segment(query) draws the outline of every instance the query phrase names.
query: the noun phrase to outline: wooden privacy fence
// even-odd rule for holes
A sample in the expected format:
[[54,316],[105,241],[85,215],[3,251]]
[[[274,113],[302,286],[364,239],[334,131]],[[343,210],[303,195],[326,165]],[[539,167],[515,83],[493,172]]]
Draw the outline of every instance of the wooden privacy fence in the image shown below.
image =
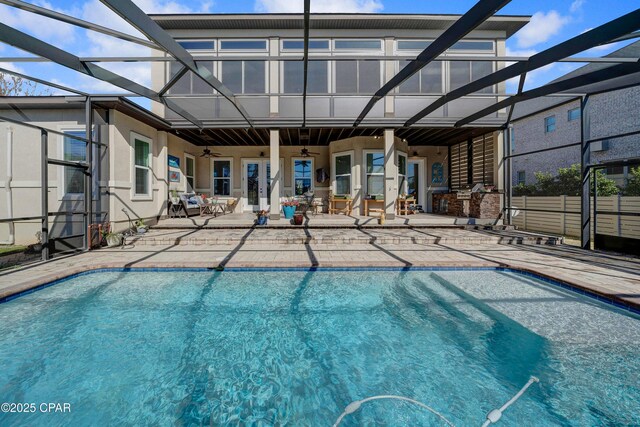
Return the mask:
[[[580,238],[580,196],[554,196],[550,197],[538,196],[520,196],[512,198],[512,207],[520,209],[517,215],[512,218],[512,224],[523,230],[543,232]],[[640,197],[610,196],[597,198],[597,230],[599,234],[630,238],[640,239],[640,216],[625,215],[629,213],[640,213]],[[591,217],[594,218],[594,200],[592,196],[591,201]]]

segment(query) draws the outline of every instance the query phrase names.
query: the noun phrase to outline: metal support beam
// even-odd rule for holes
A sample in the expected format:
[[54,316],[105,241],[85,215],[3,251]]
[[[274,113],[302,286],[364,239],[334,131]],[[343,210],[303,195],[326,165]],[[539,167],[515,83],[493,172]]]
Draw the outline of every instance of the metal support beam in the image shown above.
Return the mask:
[[94,64],[82,62],[78,57],[54,46],[4,24],[0,22],[0,40],[15,47],[40,56],[45,57],[60,65],[64,66],[73,70],[116,86],[157,102],[163,103],[176,113],[200,128],[202,128],[201,122],[190,114],[177,105],[174,101],[160,97],[156,92],[115,73]]
[[304,30],[303,71],[303,119],[302,128],[306,127],[306,106],[308,79],[308,61],[309,57],[308,53],[309,45],[310,14],[310,0],[304,0]]
[[[84,181],[85,185],[84,190],[84,210],[88,214],[82,218],[84,218],[84,225],[83,229],[84,237],[84,250],[86,251],[91,248],[91,244],[90,240],[89,227],[93,222],[93,145],[86,143],[86,161],[88,165],[88,168],[84,176]],[[91,98],[87,97],[85,104],[85,138],[88,140],[92,140],[93,111]]]
[[571,90],[576,88],[595,83],[640,72],[640,62],[629,64],[621,64],[608,67],[563,80],[547,84],[538,88],[523,92],[521,95],[512,96],[458,121],[454,126],[458,127],[465,125],[502,109],[516,104],[516,103],[540,97],[553,93]]
[[49,18],[73,25],[110,36],[151,48],[157,49],[157,46],[153,43],[143,39],[86,21],[67,15],[45,8],[17,0],[0,0],[1,3]]
[[4,68],[0,68],[0,73],[8,74],[25,79],[54,88],[83,96],[89,96],[87,93],[74,89],[45,80],[34,77],[20,73]]
[[412,76],[427,65],[437,57],[503,7],[512,0],[479,0],[468,12],[463,15],[446,30],[412,61],[393,77],[374,94],[356,120],[352,126],[358,126],[377,102],[397,86]]
[[170,35],[130,0],[99,0],[117,14],[124,20],[133,26],[158,45],[162,49],[174,57],[191,71],[198,75],[208,84],[233,104],[235,108],[252,128],[253,124],[244,108],[235,98],[234,94],[204,66],[198,65],[191,54],[184,48]]
[[511,141],[513,129],[509,125],[503,132],[503,150],[501,162],[502,162],[503,174],[503,183],[504,213],[504,223],[507,225],[511,225],[511,213],[510,209],[512,204],[512,181],[511,158],[507,153],[510,153],[511,149]]
[[188,72],[188,68],[184,66],[165,84],[165,85],[158,93],[159,96],[163,96],[170,88],[174,86],[177,81],[181,78]]
[[49,162],[48,155],[48,135],[45,130],[41,130],[41,213],[42,211],[41,226],[42,260],[45,261],[50,258],[49,245],[48,211],[48,166]]
[[581,247],[584,249],[591,249],[590,202],[590,145],[589,141],[590,137],[590,107],[589,96],[587,95],[581,100],[581,193]]
[[454,100],[498,83],[534,70],[617,38],[640,28],[640,8],[630,13],[584,33],[532,56],[525,62],[519,62],[497,71],[447,93],[406,121],[405,126],[410,126],[442,106]]

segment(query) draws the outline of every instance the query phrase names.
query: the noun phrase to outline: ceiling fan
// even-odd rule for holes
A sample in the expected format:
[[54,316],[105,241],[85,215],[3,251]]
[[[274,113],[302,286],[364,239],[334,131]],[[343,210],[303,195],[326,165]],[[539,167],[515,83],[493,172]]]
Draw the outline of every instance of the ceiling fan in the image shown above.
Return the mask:
[[207,146],[203,151],[203,153],[199,156],[206,158],[217,157],[221,156],[221,153],[211,152],[211,150]]
[[305,147],[303,147],[300,152],[300,155],[303,157],[308,157],[311,155],[319,155],[320,153],[315,152],[311,152]]

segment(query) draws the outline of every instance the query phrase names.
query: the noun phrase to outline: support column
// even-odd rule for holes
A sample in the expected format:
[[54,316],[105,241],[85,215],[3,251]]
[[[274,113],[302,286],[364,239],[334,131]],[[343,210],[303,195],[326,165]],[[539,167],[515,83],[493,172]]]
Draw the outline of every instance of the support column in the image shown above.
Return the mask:
[[398,173],[397,158],[393,129],[384,129],[384,153],[385,157],[384,170],[384,188],[385,214],[387,219],[395,219],[395,203],[398,196],[398,190],[397,177]]
[[168,216],[169,185],[168,172],[168,133],[160,130],[157,135],[157,142],[156,146],[157,154],[157,161],[154,169],[159,187],[159,196],[156,202],[158,205],[158,214],[161,216]]
[[48,154],[48,134],[45,130],[41,130],[41,207],[42,217],[41,226],[42,260],[45,261],[49,259],[49,238],[48,215],[48,161],[49,163]]
[[[94,161],[93,156],[93,150],[94,144],[91,142],[86,142],[86,160],[89,168],[85,171],[84,209],[85,213],[83,217],[84,219],[83,225],[84,231],[84,250],[86,251],[91,249],[91,237],[89,231],[89,226],[94,222],[93,213],[93,165]],[[93,134],[92,130],[93,126],[93,117],[92,102],[90,97],[87,97],[85,104],[85,138],[89,141],[93,141]]]
[[589,142],[590,138],[590,131],[589,96],[587,95],[581,100],[581,175],[582,179],[581,198],[581,247],[584,249],[591,249],[590,201],[590,146]]
[[510,197],[509,182],[510,178],[509,163],[510,159],[506,158],[509,154],[509,144],[511,128],[507,126],[503,131],[494,133],[496,136],[494,147],[494,163],[496,166],[494,174],[494,181],[498,190],[502,195],[500,203],[501,212],[503,213],[503,223],[509,225],[511,221],[510,203]]
[[280,219],[280,189],[283,184],[282,179],[282,175],[280,169],[279,136],[279,129],[272,129],[270,132],[270,149],[271,191],[270,198],[271,202],[270,207],[270,214],[269,218],[272,220]]

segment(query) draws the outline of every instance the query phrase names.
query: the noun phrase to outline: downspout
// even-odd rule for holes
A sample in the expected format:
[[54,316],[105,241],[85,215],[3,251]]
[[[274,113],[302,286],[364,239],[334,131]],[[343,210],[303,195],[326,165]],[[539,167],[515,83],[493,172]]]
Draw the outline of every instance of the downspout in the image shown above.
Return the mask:
[[[11,126],[7,126],[7,173],[5,181],[5,186],[7,213],[7,218],[13,218],[12,191],[11,187],[13,175],[12,174],[12,162],[13,134],[13,130]],[[9,237],[7,241],[0,241],[0,244],[7,245],[13,245],[15,242],[15,227],[13,222],[8,222],[9,230]]]

